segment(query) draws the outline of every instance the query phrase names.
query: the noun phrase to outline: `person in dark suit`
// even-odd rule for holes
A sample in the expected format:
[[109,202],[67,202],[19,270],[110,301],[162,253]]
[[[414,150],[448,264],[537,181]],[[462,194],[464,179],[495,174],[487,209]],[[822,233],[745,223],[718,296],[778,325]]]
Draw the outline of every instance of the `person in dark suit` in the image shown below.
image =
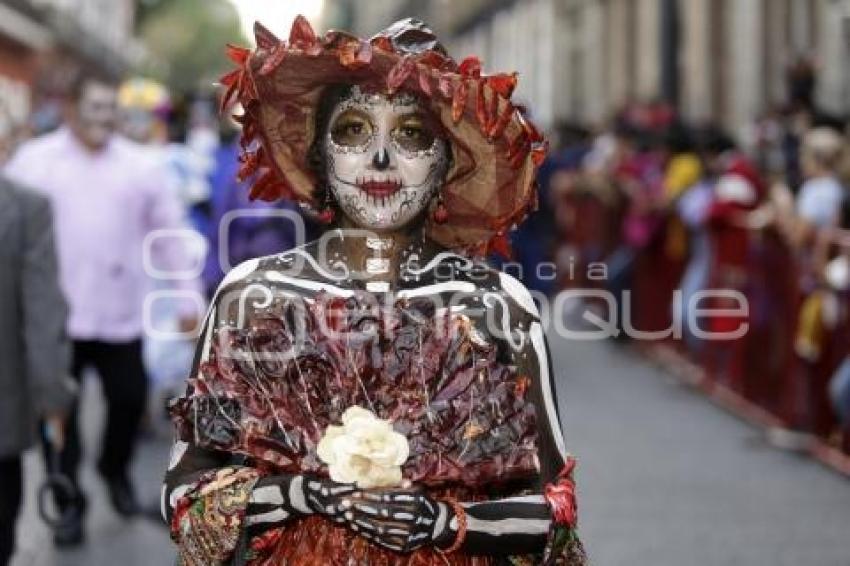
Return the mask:
[[47,199],[0,178],[0,566],[8,565],[14,549],[15,524],[22,500],[22,452],[33,444],[37,437],[37,424],[41,418],[55,430],[62,430],[63,417],[69,407],[73,395],[68,374],[70,349],[65,333],[67,307],[59,287],[51,210]]

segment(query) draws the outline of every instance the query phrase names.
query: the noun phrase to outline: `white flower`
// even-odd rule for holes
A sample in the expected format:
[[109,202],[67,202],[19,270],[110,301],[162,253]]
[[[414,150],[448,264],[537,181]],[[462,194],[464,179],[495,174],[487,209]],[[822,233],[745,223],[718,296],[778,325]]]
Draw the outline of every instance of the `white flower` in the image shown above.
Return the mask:
[[401,467],[409,456],[409,445],[405,436],[394,431],[390,421],[377,418],[371,411],[358,406],[352,406],[346,410],[342,416],[342,426],[329,426],[317,447],[317,453],[320,459],[328,465],[330,477],[333,481],[344,483],[356,483],[359,488],[392,487],[400,485],[402,478]]

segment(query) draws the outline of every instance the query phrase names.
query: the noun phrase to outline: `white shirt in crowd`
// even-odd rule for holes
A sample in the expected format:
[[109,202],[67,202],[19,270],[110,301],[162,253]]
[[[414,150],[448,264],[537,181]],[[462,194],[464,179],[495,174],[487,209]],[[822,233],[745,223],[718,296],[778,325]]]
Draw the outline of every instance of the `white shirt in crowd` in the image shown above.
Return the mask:
[[[167,188],[162,167],[151,160],[148,153],[131,141],[115,135],[103,150],[94,153],[86,149],[66,127],[22,144],[6,166],[5,172],[9,178],[45,194],[52,201],[60,269],[60,281],[70,307],[68,333],[72,339],[120,342],[141,338],[143,331],[143,310],[145,297],[152,287],[152,281],[143,264],[143,248],[146,236],[159,229],[176,230],[186,227],[183,206]],[[184,240],[172,237],[151,246],[151,263],[159,270],[184,271],[191,267]],[[174,280],[174,285],[184,291],[196,292],[199,286],[196,280]],[[191,305],[183,303],[184,315],[193,312]]]
[[809,179],[803,184],[797,196],[796,207],[798,215],[812,225],[819,228],[833,226],[839,221],[842,204],[844,199],[843,188],[837,179],[827,176]]

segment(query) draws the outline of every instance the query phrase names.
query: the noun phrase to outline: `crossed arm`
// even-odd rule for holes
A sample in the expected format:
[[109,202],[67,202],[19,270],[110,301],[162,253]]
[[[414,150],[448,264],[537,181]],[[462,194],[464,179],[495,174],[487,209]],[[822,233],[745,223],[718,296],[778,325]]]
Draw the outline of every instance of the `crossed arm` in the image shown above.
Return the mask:
[[[298,475],[276,475],[259,478],[254,484],[246,507],[243,525],[250,539],[268,530],[283,526],[289,521],[311,515],[320,515],[333,522],[342,525],[380,546],[399,552],[410,552],[426,544],[448,549],[453,543],[460,527],[452,505],[434,499],[421,491],[412,489],[378,490],[358,490],[355,486],[336,483],[320,477]],[[530,495],[476,503],[462,503],[467,525],[467,533],[461,552],[472,554],[504,555],[542,552],[551,523],[551,512],[542,495]],[[163,517],[170,522],[180,499],[190,493],[199,479],[210,471],[233,465],[229,455],[178,443],[175,449],[184,453],[167,474],[163,494]]]

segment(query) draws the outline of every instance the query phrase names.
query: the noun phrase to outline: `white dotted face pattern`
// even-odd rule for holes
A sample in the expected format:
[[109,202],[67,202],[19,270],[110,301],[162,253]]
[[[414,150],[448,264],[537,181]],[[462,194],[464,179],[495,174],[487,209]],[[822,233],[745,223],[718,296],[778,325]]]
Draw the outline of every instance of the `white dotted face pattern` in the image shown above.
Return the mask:
[[383,231],[402,228],[423,213],[443,181],[448,167],[448,141],[442,137],[417,98],[404,92],[391,97],[381,94],[364,93],[355,85],[333,108],[324,139],[328,184],[342,212],[360,228]]

